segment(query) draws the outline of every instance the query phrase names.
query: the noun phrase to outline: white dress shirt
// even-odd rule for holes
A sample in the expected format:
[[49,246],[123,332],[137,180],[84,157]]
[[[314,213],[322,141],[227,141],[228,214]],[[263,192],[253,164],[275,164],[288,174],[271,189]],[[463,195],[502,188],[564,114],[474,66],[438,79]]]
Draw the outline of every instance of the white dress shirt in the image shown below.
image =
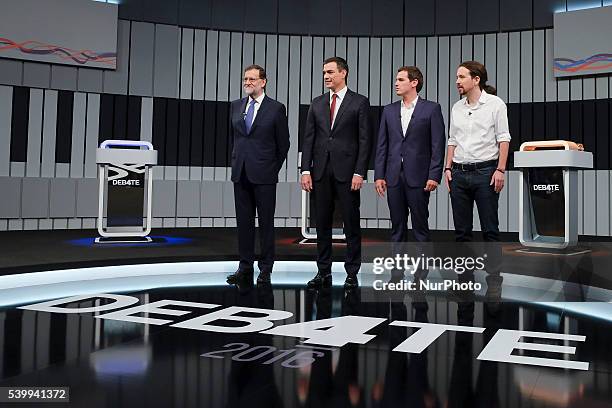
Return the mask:
[[416,105],[418,100],[418,94],[415,99],[407,105],[406,105],[402,99],[400,103],[401,108],[400,109],[401,121],[402,133],[405,138],[407,130]]
[[[336,117],[341,105],[342,101],[343,101],[348,89],[346,85],[344,88],[336,92],[335,93],[337,95],[334,114],[333,115],[334,120],[331,124],[331,128],[334,125]],[[333,100],[333,96],[335,94],[331,92],[330,93],[330,109]]]
[[474,106],[470,106],[466,97],[454,103],[451,114],[448,145],[455,146],[453,162],[460,163],[475,163],[499,159],[499,142],[509,142],[511,138],[509,129],[506,104],[497,96],[488,94],[483,90],[478,102]]
[[[257,115],[258,111],[265,96],[265,92],[262,92],[262,93],[259,97],[255,98],[255,103],[256,101],[254,108],[253,122],[254,122]],[[250,104],[253,99],[250,95],[247,101],[246,107],[245,105],[244,117],[246,117],[248,110]]]

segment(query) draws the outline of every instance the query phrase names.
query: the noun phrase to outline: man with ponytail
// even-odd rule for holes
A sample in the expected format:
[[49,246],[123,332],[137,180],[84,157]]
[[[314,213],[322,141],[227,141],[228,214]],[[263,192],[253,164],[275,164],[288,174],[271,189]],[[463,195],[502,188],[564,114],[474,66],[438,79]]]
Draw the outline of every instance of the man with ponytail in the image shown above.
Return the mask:
[[486,69],[483,64],[475,61],[465,61],[458,67],[456,84],[460,95],[464,97],[454,104],[451,113],[447,157],[444,173],[447,186],[450,192],[457,242],[472,242],[473,216],[473,207],[476,202],[484,241],[499,241],[498,200],[505,183],[505,173],[511,136],[509,130],[506,105],[496,94],[495,88],[487,83],[488,78]]

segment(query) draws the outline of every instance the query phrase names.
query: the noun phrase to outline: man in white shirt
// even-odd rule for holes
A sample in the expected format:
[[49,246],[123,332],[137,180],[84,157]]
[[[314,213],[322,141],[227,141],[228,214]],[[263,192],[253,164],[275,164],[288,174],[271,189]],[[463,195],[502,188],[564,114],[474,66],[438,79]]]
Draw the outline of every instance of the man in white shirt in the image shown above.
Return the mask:
[[460,95],[465,97],[454,104],[451,113],[447,157],[444,173],[446,182],[450,192],[456,236],[458,242],[472,242],[473,216],[473,204],[477,206],[484,241],[499,241],[498,201],[500,192],[504,186],[510,138],[506,105],[499,97],[495,96],[495,88],[486,84],[488,77],[484,65],[475,61],[465,61],[458,67],[456,84]]

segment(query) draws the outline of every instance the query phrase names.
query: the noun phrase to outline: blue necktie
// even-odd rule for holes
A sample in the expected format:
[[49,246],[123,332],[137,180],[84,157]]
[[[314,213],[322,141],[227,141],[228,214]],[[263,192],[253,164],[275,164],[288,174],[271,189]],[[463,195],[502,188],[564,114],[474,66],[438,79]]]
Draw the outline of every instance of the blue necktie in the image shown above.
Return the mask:
[[250,133],[254,117],[254,109],[256,101],[256,100],[252,99],[248,107],[247,112],[245,116],[245,122],[247,134]]

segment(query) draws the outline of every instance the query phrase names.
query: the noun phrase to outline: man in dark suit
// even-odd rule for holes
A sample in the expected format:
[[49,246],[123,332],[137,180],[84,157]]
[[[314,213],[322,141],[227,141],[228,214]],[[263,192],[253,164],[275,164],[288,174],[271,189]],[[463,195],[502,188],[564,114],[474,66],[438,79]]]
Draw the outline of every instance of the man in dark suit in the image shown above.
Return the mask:
[[378,136],[375,163],[375,189],[382,198],[387,190],[392,227],[391,241],[402,242],[407,240],[407,223],[410,212],[414,236],[417,242],[425,242],[430,240],[428,221],[428,208],[430,193],[436,189],[441,180],[445,146],[445,136],[444,121],[439,104],[418,97],[418,93],[423,85],[423,75],[416,66],[398,68],[395,85],[396,93],[401,100],[385,106],[382,114]]
[[308,287],[313,288],[331,285],[332,225],[335,196],[340,203],[347,245],[345,268],[347,275],[345,286],[351,288],[358,286],[357,275],[361,265],[360,192],[366,172],[370,153],[371,137],[369,114],[369,102],[367,98],[348,89],[346,83],[349,69],[345,60],[339,57],[332,57],[324,61],[323,72],[325,85],[330,91],[314,99],[308,112],[303,140],[301,167],[302,171],[301,186],[306,192],[314,191],[317,236],[318,272],[314,278],[308,282]]
[[240,261],[238,270],[227,278],[228,283],[235,285],[249,279],[252,284],[253,272],[255,229],[255,216],[256,210],[259,218],[261,256],[258,263],[260,273],[257,279],[257,283],[269,283],[274,261],[275,249],[274,226],[274,217],[276,198],[276,185],[278,181],[278,173],[283,164],[289,149],[289,133],[285,106],[265,95],[266,73],[262,66],[252,65],[245,68],[243,88],[247,96],[230,104],[230,140],[233,141],[231,179],[234,184],[234,193],[238,235],[238,241]]

